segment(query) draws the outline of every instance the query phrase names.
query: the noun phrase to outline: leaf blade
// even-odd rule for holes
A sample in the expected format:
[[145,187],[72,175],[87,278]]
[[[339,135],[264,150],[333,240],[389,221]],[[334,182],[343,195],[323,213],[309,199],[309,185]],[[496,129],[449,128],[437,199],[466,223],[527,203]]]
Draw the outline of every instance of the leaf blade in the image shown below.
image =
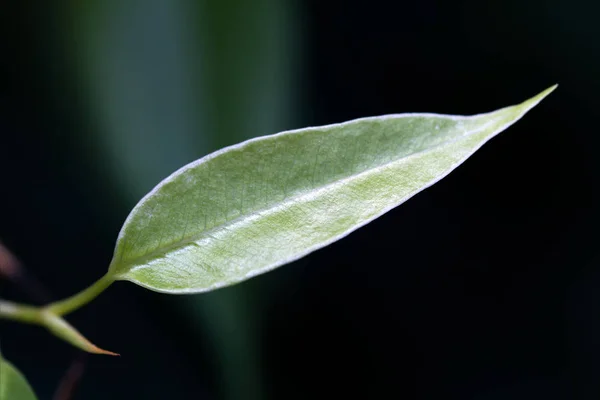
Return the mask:
[[35,394],[23,375],[9,362],[3,358],[0,353],[0,400],[36,400],[37,398]]
[[429,114],[402,114],[358,119],[344,123],[284,132],[247,141],[218,151],[182,168],[163,181],[138,203],[126,221],[119,236],[110,270],[116,279],[128,280],[152,290],[170,293],[198,293],[233,284],[290,262],[340,239],[400,204],[444,177],[463,162],[486,142],[519,119],[553,90],[555,86],[518,105],[470,117]]

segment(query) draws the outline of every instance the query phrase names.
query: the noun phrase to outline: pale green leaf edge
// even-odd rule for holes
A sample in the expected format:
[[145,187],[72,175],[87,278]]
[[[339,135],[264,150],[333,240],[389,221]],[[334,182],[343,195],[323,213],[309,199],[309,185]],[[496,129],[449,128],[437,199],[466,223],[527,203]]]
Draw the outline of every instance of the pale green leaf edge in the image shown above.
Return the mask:
[[126,228],[143,204],[163,187],[184,173],[223,154],[233,150],[238,150],[251,143],[286,135],[290,135],[315,130],[341,127],[363,121],[373,121],[394,118],[421,117],[441,117],[456,120],[465,120],[483,117],[510,111],[514,111],[516,115],[505,123],[501,125],[475,146],[463,158],[459,160],[449,169],[407,196],[397,203],[384,209],[370,218],[366,219],[361,223],[353,226],[343,233],[308,248],[304,252],[299,252],[293,256],[249,272],[245,276],[219,282],[208,287],[181,289],[164,289],[154,287],[132,277],[126,275],[128,271],[121,273],[115,272],[119,265],[115,258],[111,262],[107,276],[115,280],[129,281],[152,291],[169,294],[194,294],[207,292],[236,284],[302,258],[311,253],[344,238],[356,230],[364,226],[405,202],[417,194],[443,179],[459,166],[491,139],[518,121],[528,112],[558,87],[557,83],[533,97],[519,104],[506,107],[490,112],[467,116],[430,113],[412,113],[392,114],[375,117],[366,117],[335,124],[284,131],[276,134],[257,137],[219,150],[186,165],[176,171],[162,181],[137,203],[125,221],[117,239],[115,250],[115,254],[125,235]]

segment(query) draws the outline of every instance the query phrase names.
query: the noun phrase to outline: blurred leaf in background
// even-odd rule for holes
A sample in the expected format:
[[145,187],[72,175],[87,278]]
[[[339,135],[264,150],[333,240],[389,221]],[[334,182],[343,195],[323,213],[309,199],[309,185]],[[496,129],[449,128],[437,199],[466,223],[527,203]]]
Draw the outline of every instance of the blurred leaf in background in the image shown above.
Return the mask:
[[[87,113],[93,121],[96,138],[108,175],[115,183],[115,194],[123,199],[123,207],[130,207],[163,178],[183,165],[221,147],[252,137],[276,132],[291,126],[291,104],[295,97],[294,80],[297,52],[295,26],[291,18],[289,1],[261,0],[253,2],[231,0],[113,1],[72,3],[65,10],[65,35],[73,39],[84,100],[87,104]],[[212,341],[217,375],[221,376],[221,390],[228,399],[262,399],[257,316],[260,304],[255,285],[243,285],[205,296],[164,301],[172,308],[186,307],[190,328],[207,331]]]
[[4,360],[0,352],[0,400],[35,400],[36,396],[27,381],[19,371],[10,363],[6,360]]

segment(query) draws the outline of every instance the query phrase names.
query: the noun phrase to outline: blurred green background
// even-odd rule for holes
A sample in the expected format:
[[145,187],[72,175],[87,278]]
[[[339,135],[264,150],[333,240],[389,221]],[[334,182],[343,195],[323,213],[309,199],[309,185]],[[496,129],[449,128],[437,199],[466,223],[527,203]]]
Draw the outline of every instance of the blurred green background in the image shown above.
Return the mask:
[[[234,287],[199,296],[165,296],[120,282],[69,320],[99,346],[122,353],[120,358],[90,357],[74,399],[330,399],[334,398],[473,399],[583,399],[600,397],[600,305],[596,234],[599,213],[596,185],[600,172],[594,149],[599,144],[597,123],[600,26],[596,21],[600,6],[590,1],[386,1],[194,0],[65,1],[8,1],[0,12],[0,172],[0,238],[56,299],[67,296],[92,283],[106,271],[119,228],[134,204],[164,177],[185,164],[226,145],[281,130],[342,121],[363,116],[416,111],[464,114],[484,112],[521,101],[556,82],[560,89],[513,128],[488,145],[443,182],[337,244],[283,268]],[[1,350],[26,374],[41,398],[49,400],[76,352],[39,329],[0,321]],[[0,281],[0,296],[22,301],[36,302],[16,286]]]

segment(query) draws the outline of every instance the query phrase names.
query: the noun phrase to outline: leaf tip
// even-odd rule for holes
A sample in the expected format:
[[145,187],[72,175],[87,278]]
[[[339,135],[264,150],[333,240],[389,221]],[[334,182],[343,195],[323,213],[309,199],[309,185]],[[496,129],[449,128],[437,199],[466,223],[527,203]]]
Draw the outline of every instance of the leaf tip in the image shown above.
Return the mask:
[[537,95],[530,99],[526,101],[526,103],[530,103],[531,107],[535,106],[536,105],[555,90],[558,86],[558,84],[554,84]]
[[554,84],[538,94],[519,104],[512,107],[509,107],[501,111],[507,110],[511,110],[516,111],[519,116],[518,119],[540,103],[544,99],[558,87],[558,84]]
[[544,90],[540,95],[543,97],[547,96],[548,95],[558,88],[559,84],[557,83]]

